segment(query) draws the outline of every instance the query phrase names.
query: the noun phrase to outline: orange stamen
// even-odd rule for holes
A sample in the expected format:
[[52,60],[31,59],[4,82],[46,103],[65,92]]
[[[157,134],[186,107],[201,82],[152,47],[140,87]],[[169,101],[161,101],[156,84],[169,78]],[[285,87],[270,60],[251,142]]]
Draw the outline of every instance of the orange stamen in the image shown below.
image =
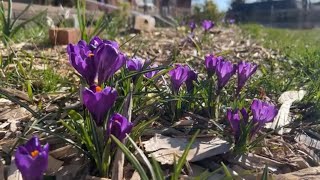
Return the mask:
[[97,91],[95,92],[101,92],[102,90],[103,89],[99,86],[96,86],[95,90]]
[[88,53],[90,54],[87,56],[92,57],[95,55],[93,53]]
[[31,152],[31,156],[34,158],[38,156],[39,155],[39,151],[37,150],[35,150]]

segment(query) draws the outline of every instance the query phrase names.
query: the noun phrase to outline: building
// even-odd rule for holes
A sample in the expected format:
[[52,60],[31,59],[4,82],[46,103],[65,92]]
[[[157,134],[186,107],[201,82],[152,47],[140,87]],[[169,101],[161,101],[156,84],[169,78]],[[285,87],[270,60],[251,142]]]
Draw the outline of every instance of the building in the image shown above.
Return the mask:
[[318,18],[320,13],[320,5],[311,3],[310,0],[269,0],[267,1],[260,1],[252,3],[247,3],[239,1],[234,1],[231,6],[231,8],[227,13],[227,18],[233,18],[240,22],[248,22],[259,23],[268,26],[276,27],[295,28],[307,28],[316,27],[320,26],[320,19]]

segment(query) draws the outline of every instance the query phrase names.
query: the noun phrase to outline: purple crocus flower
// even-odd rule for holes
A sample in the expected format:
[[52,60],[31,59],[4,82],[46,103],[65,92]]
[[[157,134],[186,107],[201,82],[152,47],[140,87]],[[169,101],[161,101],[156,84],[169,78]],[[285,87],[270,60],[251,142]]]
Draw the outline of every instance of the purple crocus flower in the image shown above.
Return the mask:
[[223,60],[223,57],[219,56],[216,56],[212,54],[207,54],[205,57],[205,66],[209,76],[212,76],[216,70],[216,67],[219,62]]
[[235,19],[229,19],[229,24],[235,24]]
[[169,71],[170,78],[173,89],[173,91],[177,93],[178,92],[181,85],[186,81],[188,77],[189,69],[182,65],[176,65],[175,68]]
[[128,70],[131,71],[141,71],[144,65],[144,63],[142,59],[137,57],[135,57],[127,61],[126,65]]
[[238,63],[237,67],[238,81],[237,94],[239,94],[242,88],[245,84],[248,79],[256,72],[258,66],[256,64],[248,62],[242,61]]
[[277,115],[278,111],[276,107],[275,106],[263,101],[255,99],[252,103],[251,105],[251,109],[253,117],[253,121],[255,122],[264,123],[272,122],[275,116]]
[[216,72],[218,80],[218,90],[220,90],[224,87],[235,72],[236,70],[236,66],[231,63],[233,62],[222,60],[216,65]]
[[197,73],[188,66],[186,66],[184,67],[188,69],[188,73],[186,82],[184,83],[186,83],[187,91],[190,92],[193,90],[194,86],[193,81],[197,81]]
[[278,109],[273,105],[267,103],[260,100],[258,100],[254,99],[251,105],[251,110],[253,118],[252,120],[254,127],[252,131],[252,136],[262,128],[266,123],[274,121],[273,120],[278,113]]
[[127,118],[117,113],[115,113],[108,122],[107,129],[107,136],[109,136],[111,134],[118,138],[121,142],[126,136],[126,134],[130,133],[131,130],[133,126],[133,124],[127,120]]
[[192,33],[196,27],[196,23],[193,21],[192,20],[189,24],[189,26]]
[[209,31],[210,29],[214,27],[214,22],[210,20],[205,20],[202,22],[202,26],[205,31]]
[[95,76],[96,78],[97,67],[95,62],[94,55],[90,49],[88,47],[85,41],[79,41],[77,45],[69,44],[67,47],[67,52],[69,56],[69,59],[70,63],[86,81],[89,85],[90,85],[94,84]]
[[240,114],[238,109],[234,110],[230,109],[227,109],[227,118],[230,124],[235,137],[235,141],[237,141],[239,137],[240,133],[240,121],[241,119]]
[[231,109],[227,109],[227,118],[231,126],[232,130],[234,134],[235,139],[236,143],[239,139],[241,132],[241,125],[239,124],[243,123],[245,126],[248,122],[248,120],[249,116],[245,108],[243,108],[239,111],[238,109],[233,110]]
[[49,144],[47,144],[42,147],[38,138],[38,137],[34,136],[25,144],[18,147],[15,154],[15,162],[16,166],[19,170],[21,173],[24,180],[41,180],[43,176],[43,174],[47,169],[48,166]]
[[117,48],[110,44],[102,43],[98,48],[96,51],[96,55],[95,57],[96,61],[98,64],[98,85],[100,85],[114,75],[116,71],[117,71],[125,64],[126,60],[126,56],[120,52]]
[[104,89],[102,89],[98,86],[93,85],[89,88],[91,89],[86,88],[83,90],[82,95],[82,100],[84,105],[88,110],[91,114],[97,125],[100,126],[102,125],[106,114],[109,109],[111,108],[115,101],[117,97],[117,92],[114,88],[108,87]]
[[[144,74],[146,78],[150,79],[156,75],[159,71],[160,70],[154,70],[156,71],[151,71]],[[149,66],[145,69],[149,69],[156,68],[159,66],[156,64],[154,64]]]

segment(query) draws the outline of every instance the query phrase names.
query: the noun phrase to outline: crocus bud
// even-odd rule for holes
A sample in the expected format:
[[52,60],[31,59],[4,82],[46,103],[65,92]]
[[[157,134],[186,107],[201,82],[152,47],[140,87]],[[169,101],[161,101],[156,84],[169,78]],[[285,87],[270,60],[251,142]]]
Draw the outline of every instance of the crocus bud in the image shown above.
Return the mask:
[[176,65],[175,68],[169,71],[170,78],[172,86],[174,91],[177,92],[179,91],[179,89],[183,83],[187,80],[188,76],[189,69],[182,65]]
[[130,133],[131,130],[133,126],[133,124],[126,119],[128,118],[126,118],[120,114],[116,113],[109,119],[107,127],[107,136],[110,136],[111,133],[113,135],[121,141],[126,137],[126,134]]
[[234,74],[236,70],[236,66],[232,64],[233,63],[229,61],[225,61],[223,60],[218,63],[217,64],[216,68],[216,72],[218,80],[218,90],[221,90],[227,83],[233,75]]
[[248,62],[242,61],[238,63],[237,68],[238,79],[237,94],[239,94],[242,88],[245,84],[248,79],[256,72],[258,66],[256,64]]
[[198,77],[196,72],[189,67],[190,66],[185,66],[188,70],[189,68],[188,72],[187,79],[185,83],[186,83],[187,91],[190,92],[193,90],[194,86],[193,81],[197,81],[197,77]]
[[189,26],[192,33],[196,27],[196,23],[193,21],[192,20],[189,24]]
[[205,57],[205,66],[209,77],[210,77],[215,73],[217,64],[224,59],[222,58],[224,57],[218,56],[216,56],[212,54],[207,54]]
[[98,84],[100,85],[110,78],[111,77],[125,64],[126,60],[126,56],[122,53],[117,48],[110,44],[101,43],[96,51],[95,60],[97,61],[98,65]]

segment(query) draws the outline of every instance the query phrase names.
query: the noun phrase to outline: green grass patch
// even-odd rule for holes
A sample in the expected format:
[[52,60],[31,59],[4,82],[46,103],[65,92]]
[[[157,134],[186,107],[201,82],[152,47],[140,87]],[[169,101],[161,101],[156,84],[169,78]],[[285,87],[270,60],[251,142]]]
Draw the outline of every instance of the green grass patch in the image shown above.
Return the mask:
[[34,71],[33,75],[34,77],[38,77],[37,79],[33,81],[33,88],[36,93],[49,92],[54,92],[58,90],[64,85],[70,82],[69,81],[69,80],[60,76],[57,72],[55,72],[53,68],[49,67],[44,70],[42,70]]
[[241,28],[245,34],[255,39],[266,48],[270,48],[277,52],[277,54],[282,55],[272,59],[266,63],[266,71],[265,75],[261,80],[261,86],[266,86],[267,79],[269,82],[269,86],[265,87],[271,90],[277,89],[278,93],[289,90],[307,89],[308,94],[304,101],[314,103],[319,106],[320,104],[320,58],[320,29],[298,30],[267,28],[259,25],[251,24],[241,25]]

